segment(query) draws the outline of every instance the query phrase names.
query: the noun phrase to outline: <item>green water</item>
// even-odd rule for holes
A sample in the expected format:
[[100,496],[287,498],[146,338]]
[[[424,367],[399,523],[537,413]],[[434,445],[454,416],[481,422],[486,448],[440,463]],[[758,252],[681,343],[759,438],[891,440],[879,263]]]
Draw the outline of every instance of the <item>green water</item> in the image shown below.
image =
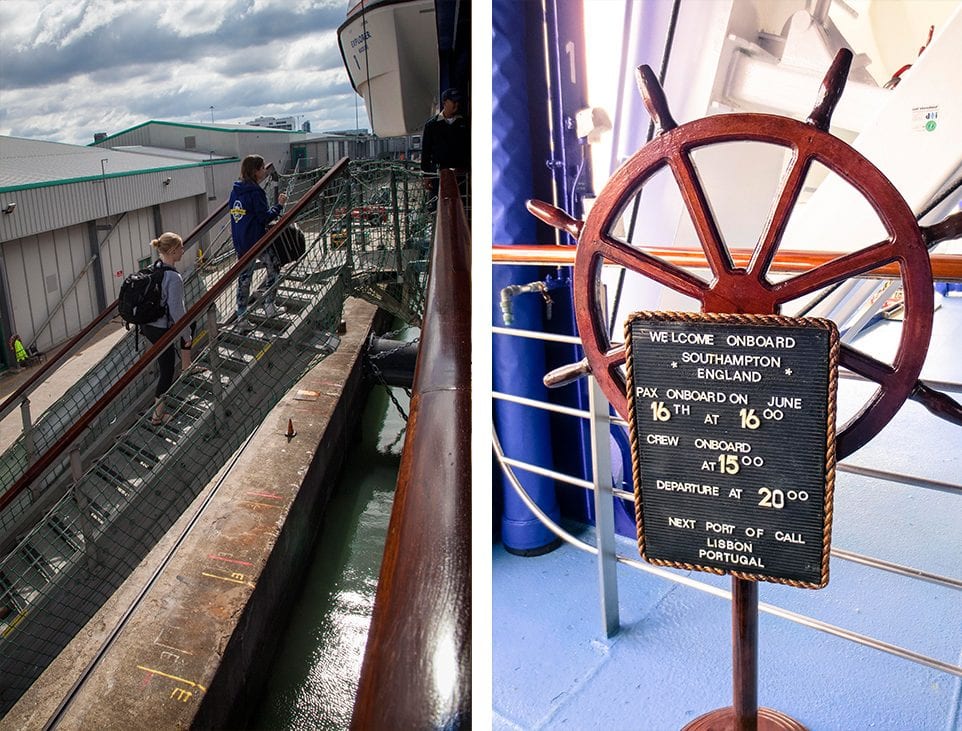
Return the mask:
[[[311,564],[272,669],[265,694],[249,725],[250,729],[344,729],[349,727],[370,620],[393,499],[404,434],[404,421],[382,387],[375,387],[367,400],[359,440],[348,455],[342,476],[329,502]],[[409,399],[401,389],[390,389],[406,413]]]

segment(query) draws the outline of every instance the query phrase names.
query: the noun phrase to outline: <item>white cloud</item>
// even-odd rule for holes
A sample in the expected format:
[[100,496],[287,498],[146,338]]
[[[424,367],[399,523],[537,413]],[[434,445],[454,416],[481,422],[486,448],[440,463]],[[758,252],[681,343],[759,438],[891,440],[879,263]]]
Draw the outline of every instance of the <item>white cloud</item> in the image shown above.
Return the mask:
[[251,4],[249,0],[180,0],[175,3],[164,3],[163,11],[158,15],[158,25],[161,30],[168,30],[181,37],[202,36],[234,23],[248,22],[245,17],[249,12]]
[[[41,3],[20,0],[0,0],[0,133],[79,144],[89,143],[96,131],[114,133],[151,119],[174,121],[209,121],[211,105],[217,122],[243,122],[262,115],[294,116],[311,121],[313,130],[355,127],[354,98],[336,46],[336,28],[345,16],[347,3],[340,0],[54,0]],[[367,124],[362,105],[359,120]]]

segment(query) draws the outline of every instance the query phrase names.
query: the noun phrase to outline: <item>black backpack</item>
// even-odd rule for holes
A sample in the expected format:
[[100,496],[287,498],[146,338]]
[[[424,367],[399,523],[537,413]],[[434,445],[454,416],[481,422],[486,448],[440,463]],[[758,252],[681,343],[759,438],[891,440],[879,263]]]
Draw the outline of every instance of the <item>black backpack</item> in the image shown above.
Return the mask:
[[141,325],[151,323],[168,313],[167,307],[162,302],[162,288],[164,273],[169,270],[176,271],[173,267],[158,262],[152,267],[140,270],[127,276],[122,283],[118,297],[118,308],[120,316],[128,324]]

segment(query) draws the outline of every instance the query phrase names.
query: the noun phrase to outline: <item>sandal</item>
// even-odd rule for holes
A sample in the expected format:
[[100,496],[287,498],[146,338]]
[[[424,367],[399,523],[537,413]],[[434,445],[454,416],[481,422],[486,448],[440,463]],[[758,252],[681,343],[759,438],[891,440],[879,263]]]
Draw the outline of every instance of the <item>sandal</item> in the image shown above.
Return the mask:
[[159,417],[155,415],[151,415],[150,424],[153,426],[160,426],[168,424],[173,418],[171,414],[167,414],[165,413]]

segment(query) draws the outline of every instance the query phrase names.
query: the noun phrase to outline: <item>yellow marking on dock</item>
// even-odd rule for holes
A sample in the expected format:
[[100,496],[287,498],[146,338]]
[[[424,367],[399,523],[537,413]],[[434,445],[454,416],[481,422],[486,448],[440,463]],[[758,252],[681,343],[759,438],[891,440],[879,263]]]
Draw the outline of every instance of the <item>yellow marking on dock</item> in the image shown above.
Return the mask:
[[165,673],[159,670],[150,668],[145,666],[138,665],[137,668],[146,672],[189,685],[189,686],[197,688],[203,692],[206,692],[206,688],[200,684],[183,678]]
[[254,589],[255,584],[252,582],[234,578],[219,575],[206,572],[202,572],[203,577],[204,576],[238,584],[247,585]]

